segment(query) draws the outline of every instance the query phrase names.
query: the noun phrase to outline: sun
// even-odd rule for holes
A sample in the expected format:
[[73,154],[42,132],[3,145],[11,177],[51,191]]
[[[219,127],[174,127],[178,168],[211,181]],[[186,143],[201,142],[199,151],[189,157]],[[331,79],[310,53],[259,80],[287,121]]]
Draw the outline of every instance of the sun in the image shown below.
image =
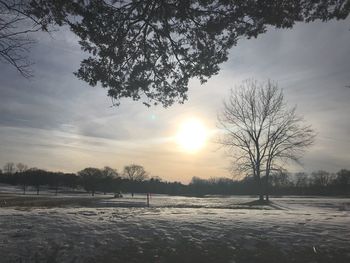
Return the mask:
[[207,138],[207,132],[205,127],[202,123],[202,122],[196,119],[190,119],[182,123],[180,127],[176,137],[176,141],[181,147],[183,149],[187,152],[193,153],[196,152],[204,146]]

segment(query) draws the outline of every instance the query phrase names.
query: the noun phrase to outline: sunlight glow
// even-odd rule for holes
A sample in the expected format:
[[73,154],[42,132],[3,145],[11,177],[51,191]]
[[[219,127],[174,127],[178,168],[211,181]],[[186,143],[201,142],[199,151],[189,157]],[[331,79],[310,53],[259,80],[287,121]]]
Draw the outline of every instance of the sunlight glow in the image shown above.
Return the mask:
[[196,152],[204,146],[207,139],[207,133],[206,129],[202,123],[199,120],[195,119],[190,119],[182,123],[176,137],[176,142],[187,152],[192,153]]

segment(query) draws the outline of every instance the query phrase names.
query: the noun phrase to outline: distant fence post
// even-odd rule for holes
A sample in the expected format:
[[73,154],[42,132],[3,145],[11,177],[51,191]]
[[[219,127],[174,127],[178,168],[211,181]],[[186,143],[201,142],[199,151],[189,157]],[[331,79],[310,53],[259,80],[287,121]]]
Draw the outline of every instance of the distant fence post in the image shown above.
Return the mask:
[[149,207],[150,195],[151,194],[147,193],[147,207]]

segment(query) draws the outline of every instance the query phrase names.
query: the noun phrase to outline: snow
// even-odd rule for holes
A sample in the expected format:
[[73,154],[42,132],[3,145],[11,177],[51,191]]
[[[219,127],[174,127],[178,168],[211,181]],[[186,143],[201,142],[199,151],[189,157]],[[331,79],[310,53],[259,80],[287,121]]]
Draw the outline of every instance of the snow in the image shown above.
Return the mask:
[[155,195],[151,197],[151,207],[145,207],[145,195],[137,195],[133,198],[127,196],[121,199],[107,199],[100,201],[96,207],[26,208],[0,208],[0,262],[181,262],[350,262],[350,199],[334,198],[305,198],[295,197],[273,198],[274,206],[261,209],[249,209],[241,204],[255,199],[248,197],[218,197],[198,198]]

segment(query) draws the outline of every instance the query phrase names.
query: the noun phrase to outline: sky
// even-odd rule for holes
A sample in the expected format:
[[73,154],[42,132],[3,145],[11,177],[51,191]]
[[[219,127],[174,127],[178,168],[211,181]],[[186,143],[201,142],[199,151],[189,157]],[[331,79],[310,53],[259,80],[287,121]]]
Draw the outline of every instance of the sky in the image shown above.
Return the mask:
[[[143,165],[150,174],[171,181],[189,182],[193,176],[205,178],[216,177],[230,177],[229,168],[230,160],[215,141],[218,132],[217,125],[217,115],[230,91],[250,77],[259,81],[274,80],[284,92],[288,105],[297,105],[297,111],[317,131],[317,137],[314,145],[308,149],[302,160],[302,165],[289,165],[290,171],[304,171],[309,172],[320,169],[335,172],[343,168],[350,169],[350,88],[344,87],[350,84],[350,18],[344,21],[318,22],[307,24],[301,23],[289,30],[281,30],[271,29],[256,39],[240,40],[237,45],[231,49],[228,62],[222,64],[219,74],[211,78],[206,84],[202,85],[196,79],[189,81],[189,99],[185,104],[173,106],[165,109],[160,106],[147,108],[142,103],[124,99],[119,107],[113,107],[110,99],[106,95],[107,91],[99,87],[91,87],[86,83],[77,79],[72,73],[79,68],[79,63],[86,55],[80,49],[75,36],[66,29],[61,29],[50,36],[43,33],[36,35],[37,42],[30,52],[30,58],[33,62],[34,77],[29,80],[22,77],[12,68],[5,64],[0,64],[0,168],[7,162],[21,162],[31,166],[55,171],[76,172],[86,167],[99,167],[110,166],[121,171],[125,165],[133,163]],[[202,148],[195,152],[185,151],[177,142],[176,137],[182,124],[190,119],[197,119],[205,127],[208,137]]]

